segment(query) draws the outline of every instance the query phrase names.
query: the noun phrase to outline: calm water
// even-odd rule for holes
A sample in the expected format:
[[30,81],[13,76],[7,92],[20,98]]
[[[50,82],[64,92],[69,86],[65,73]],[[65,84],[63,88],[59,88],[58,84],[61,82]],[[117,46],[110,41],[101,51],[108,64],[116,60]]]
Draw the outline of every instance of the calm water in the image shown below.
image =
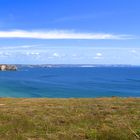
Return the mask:
[[116,96],[120,96],[127,97],[131,96],[136,97],[140,97],[140,68],[138,67],[133,67],[127,68],[129,67],[122,68],[116,67],[118,68],[108,67],[106,68],[100,67],[96,68],[23,68],[18,71],[14,72],[0,72],[0,97],[67,97],[95,97]]

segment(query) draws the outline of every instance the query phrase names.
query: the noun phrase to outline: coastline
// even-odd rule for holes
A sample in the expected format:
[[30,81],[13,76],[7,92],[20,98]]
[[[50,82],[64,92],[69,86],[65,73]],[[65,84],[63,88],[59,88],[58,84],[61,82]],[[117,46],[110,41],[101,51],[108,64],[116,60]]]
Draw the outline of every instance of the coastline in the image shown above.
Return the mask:
[[118,139],[138,139],[140,136],[140,122],[139,118],[140,114],[140,98],[129,98],[114,97],[110,98],[67,98],[69,99],[63,98],[0,98],[0,139],[7,139],[12,138],[13,140],[18,139],[23,140],[21,139],[28,140],[28,139],[35,140],[33,139],[42,140],[48,139],[55,140],[64,139],[75,140],[79,139],[83,140],[88,139],[90,140],[95,139],[102,139],[106,140],[111,139],[117,140]]

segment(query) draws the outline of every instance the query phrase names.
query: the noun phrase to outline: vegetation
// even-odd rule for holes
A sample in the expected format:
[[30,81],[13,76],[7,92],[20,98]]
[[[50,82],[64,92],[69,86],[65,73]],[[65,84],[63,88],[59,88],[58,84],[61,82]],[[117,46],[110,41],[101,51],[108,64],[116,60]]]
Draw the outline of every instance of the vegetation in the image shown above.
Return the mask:
[[119,98],[115,97],[113,98],[106,98],[84,99],[32,99],[4,98],[0,98],[0,140],[140,140],[140,98]]

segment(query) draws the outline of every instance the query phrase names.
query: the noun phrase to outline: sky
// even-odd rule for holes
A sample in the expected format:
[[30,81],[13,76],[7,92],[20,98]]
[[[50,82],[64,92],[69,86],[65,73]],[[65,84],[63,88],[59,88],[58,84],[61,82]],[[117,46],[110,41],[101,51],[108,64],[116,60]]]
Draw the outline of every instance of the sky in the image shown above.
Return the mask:
[[0,63],[15,64],[123,64],[140,65],[140,0],[0,0]]

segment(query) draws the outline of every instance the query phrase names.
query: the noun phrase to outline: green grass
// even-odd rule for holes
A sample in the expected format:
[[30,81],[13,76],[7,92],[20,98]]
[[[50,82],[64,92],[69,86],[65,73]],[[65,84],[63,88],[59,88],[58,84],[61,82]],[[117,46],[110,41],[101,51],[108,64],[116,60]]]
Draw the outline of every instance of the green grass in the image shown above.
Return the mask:
[[4,98],[0,98],[0,140],[140,140],[140,98],[113,98],[106,98],[84,99],[32,99]]

